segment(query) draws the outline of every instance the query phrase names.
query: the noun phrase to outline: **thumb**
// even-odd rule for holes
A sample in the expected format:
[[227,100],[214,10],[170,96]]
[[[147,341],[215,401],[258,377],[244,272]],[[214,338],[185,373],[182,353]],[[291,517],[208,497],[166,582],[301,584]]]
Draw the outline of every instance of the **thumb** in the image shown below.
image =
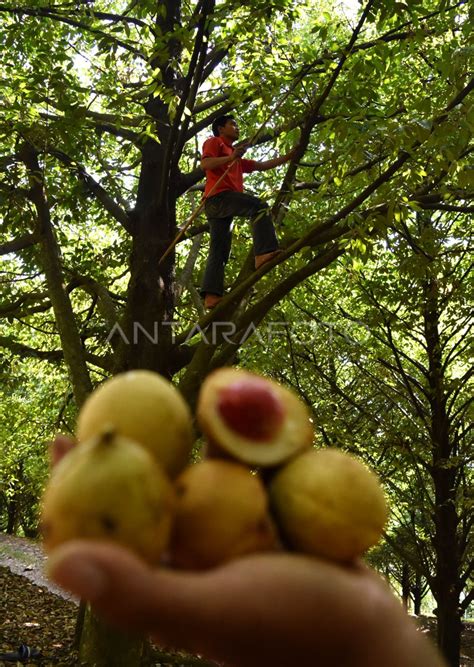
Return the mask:
[[125,548],[103,542],[87,541],[71,541],[57,548],[50,556],[47,567],[48,576],[60,586],[77,596],[90,602],[94,610],[109,623],[137,634],[152,635],[159,644],[194,651],[202,650],[202,636],[206,634],[207,621],[203,609],[204,590],[201,576],[192,573],[172,572],[163,568],[154,570]]

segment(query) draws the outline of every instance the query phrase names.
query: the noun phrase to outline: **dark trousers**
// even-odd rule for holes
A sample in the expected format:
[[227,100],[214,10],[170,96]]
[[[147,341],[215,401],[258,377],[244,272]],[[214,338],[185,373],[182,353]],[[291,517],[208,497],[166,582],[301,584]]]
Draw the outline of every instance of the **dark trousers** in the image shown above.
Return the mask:
[[232,223],[233,217],[249,217],[251,221],[254,256],[274,251],[279,247],[268,205],[257,197],[250,194],[231,191],[225,191],[207,199],[205,205],[205,210],[210,228],[210,249],[201,290],[202,294],[210,293],[223,296],[224,290],[224,278],[225,268],[230,253],[232,237]]

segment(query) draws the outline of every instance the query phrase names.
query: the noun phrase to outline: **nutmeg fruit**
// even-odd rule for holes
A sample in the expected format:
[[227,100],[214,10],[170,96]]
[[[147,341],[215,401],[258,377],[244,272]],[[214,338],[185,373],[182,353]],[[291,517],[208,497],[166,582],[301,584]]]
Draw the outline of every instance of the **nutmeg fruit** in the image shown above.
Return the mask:
[[179,476],[175,483],[177,502],[169,553],[171,564],[177,567],[195,570],[210,568],[226,562],[234,558],[259,551],[267,551],[277,548],[277,536],[269,514],[267,494],[261,480],[242,464],[216,459],[210,459],[190,466]]
[[368,548],[376,544],[381,537],[388,513],[385,497],[377,476],[356,458],[340,450],[329,448],[308,451],[293,459],[276,474],[271,482],[269,489],[272,512],[285,539],[294,550],[340,562],[348,562],[363,554]]
[[213,453],[220,451],[251,466],[275,466],[280,464],[310,446],[313,440],[313,428],[307,406],[294,392],[272,380],[241,369],[229,368],[220,368],[212,373],[205,379],[198,398],[197,413],[198,423],[211,445]]
[[160,466],[142,446],[107,429],[101,434],[74,448],[57,465],[53,471],[43,496],[40,525],[45,549],[48,553],[61,543],[74,539],[102,539],[115,542],[131,549],[150,564],[157,564],[168,544],[175,505],[175,495],[172,484]]
[[134,370],[114,376],[96,389],[87,399],[79,413],[77,425],[77,436],[80,443],[99,433],[105,426],[112,425],[117,433],[134,440],[146,448],[163,467],[171,477],[176,476],[188,462],[194,440],[191,413],[179,391],[168,381],[156,373],[145,370]]

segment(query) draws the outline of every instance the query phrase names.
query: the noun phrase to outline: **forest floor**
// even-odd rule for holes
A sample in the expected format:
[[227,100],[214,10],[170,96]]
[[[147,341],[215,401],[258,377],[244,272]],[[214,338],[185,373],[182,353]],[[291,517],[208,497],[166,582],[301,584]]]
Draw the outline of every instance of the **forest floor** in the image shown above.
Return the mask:
[[[40,545],[32,540],[0,534],[0,654],[16,651],[22,643],[41,652],[41,656],[28,661],[27,665],[37,665],[41,667],[71,667],[79,664],[77,655],[72,649],[78,602],[53,585],[43,573],[45,557]],[[157,653],[149,664],[158,667],[192,667],[213,667],[213,664],[195,657],[174,653]],[[462,656],[461,667],[474,667],[474,624],[466,622],[462,639]],[[422,631],[434,636],[436,629],[435,618],[423,616],[417,619]],[[15,662],[0,660],[0,667],[11,667]]]

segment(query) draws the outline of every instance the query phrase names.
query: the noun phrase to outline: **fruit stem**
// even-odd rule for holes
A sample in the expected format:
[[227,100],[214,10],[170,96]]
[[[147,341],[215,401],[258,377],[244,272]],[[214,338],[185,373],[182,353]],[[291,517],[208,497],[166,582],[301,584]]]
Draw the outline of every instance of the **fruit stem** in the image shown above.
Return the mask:
[[101,430],[99,439],[99,443],[104,445],[108,445],[112,443],[116,435],[116,427],[112,424],[107,423]]

